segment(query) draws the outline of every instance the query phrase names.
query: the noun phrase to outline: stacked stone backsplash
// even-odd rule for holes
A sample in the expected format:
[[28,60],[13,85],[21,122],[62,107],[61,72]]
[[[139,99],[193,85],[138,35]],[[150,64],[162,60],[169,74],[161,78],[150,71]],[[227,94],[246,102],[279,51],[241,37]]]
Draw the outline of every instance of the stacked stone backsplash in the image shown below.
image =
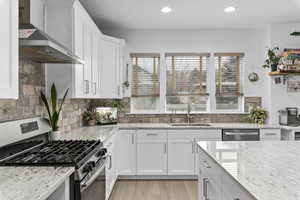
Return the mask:
[[[45,91],[45,74],[44,65],[36,63],[29,61],[20,60],[19,77],[19,98],[16,100],[0,100],[0,121],[14,120],[35,117],[46,116],[46,113],[44,107],[40,98],[40,91]],[[68,132],[78,127],[82,126],[82,114],[87,107],[89,106],[90,100],[76,99],[67,99],[63,107],[62,112],[60,124],[60,130],[63,132]]]
[[[118,112],[118,122],[121,123],[185,123],[187,119],[185,114],[177,114],[176,116],[169,114],[130,114],[130,98],[125,98],[118,102],[121,105]],[[191,122],[194,123],[245,123],[249,122],[248,115],[246,114],[191,114]],[[101,101],[92,101],[92,106],[110,106],[113,104],[112,100],[105,100]]]

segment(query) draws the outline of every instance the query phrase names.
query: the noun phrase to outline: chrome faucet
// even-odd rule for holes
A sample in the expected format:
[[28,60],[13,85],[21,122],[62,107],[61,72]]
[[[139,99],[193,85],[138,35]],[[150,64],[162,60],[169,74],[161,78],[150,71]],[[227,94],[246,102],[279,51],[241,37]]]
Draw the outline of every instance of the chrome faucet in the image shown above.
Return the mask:
[[190,124],[191,117],[190,112],[191,114],[191,107],[190,103],[188,103],[187,108],[187,114],[186,115],[187,119],[187,123]]

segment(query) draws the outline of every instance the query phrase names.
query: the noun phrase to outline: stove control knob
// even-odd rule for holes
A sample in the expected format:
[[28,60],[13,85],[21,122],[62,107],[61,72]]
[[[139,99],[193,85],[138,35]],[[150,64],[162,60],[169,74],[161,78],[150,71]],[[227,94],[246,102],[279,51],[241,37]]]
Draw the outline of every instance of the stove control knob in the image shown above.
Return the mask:
[[88,173],[92,171],[92,167],[88,164],[87,164],[83,167],[82,172],[84,173]]
[[97,164],[93,161],[88,162],[85,166],[84,166],[82,171],[83,173],[87,173],[91,172],[96,165]]
[[101,157],[105,155],[107,153],[107,149],[105,148],[101,149],[99,151],[96,155],[97,157]]
[[97,165],[96,164],[94,161],[91,161],[87,164],[91,165],[89,166],[93,168]]

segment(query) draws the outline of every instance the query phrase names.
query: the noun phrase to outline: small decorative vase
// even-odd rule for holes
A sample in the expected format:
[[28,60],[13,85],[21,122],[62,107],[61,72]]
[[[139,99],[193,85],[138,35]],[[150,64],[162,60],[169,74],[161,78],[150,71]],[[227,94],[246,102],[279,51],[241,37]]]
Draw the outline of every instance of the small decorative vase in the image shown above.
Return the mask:
[[271,65],[271,71],[273,72],[277,71],[277,67],[279,66],[276,65]]
[[57,130],[58,131],[52,131],[51,134],[51,139],[54,140],[59,140],[61,135],[61,131]]
[[96,124],[96,120],[91,120],[87,121],[88,126],[95,126]]

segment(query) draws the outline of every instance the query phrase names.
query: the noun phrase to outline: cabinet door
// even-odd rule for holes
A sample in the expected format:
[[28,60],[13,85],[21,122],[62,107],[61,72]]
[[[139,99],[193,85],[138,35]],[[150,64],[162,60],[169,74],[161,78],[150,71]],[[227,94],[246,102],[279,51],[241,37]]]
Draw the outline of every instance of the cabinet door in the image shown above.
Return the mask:
[[91,97],[95,98],[98,97],[99,93],[99,60],[98,56],[99,52],[99,38],[100,33],[99,32],[95,30],[93,33],[92,44],[92,60],[91,79],[92,77],[91,84]]
[[0,69],[0,98],[5,99],[18,99],[18,84],[19,78],[18,80],[19,58],[19,49],[18,51],[19,46],[18,41],[19,41],[18,36],[19,38],[18,29],[18,14],[19,10],[18,5],[19,0],[8,0],[4,1],[1,1],[0,6],[0,20],[2,28],[0,34],[0,44],[1,42],[0,51],[1,66]]
[[122,130],[118,133],[117,142],[117,146],[116,146],[118,154],[117,160],[117,173],[120,175],[135,175],[136,173],[136,137],[135,130],[126,130],[122,131]]
[[101,59],[100,76],[100,92],[101,98],[118,98],[118,93],[120,89],[118,87],[118,72],[117,68],[118,58],[117,60],[118,54],[118,47],[116,42],[110,39],[104,38],[102,38],[101,43],[101,50],[100,55]]
[[141,133],[137,133],[139,137],[141,138],[137,140],[137,174],[140,175],[167,175],[167,141],[166,134],[162,133],[146,133],[146,131],[145,131]]
[[223,170],[219,167],[209,158],[207,156],[204,152],[200,151],[198,159],[199,163],[198,174],[198,181],[199,199],[202,200],[208,200],[206,199],[213,200],[220,200],[222,196],[222,181],[221,183],[222,178],[221,174]]
[[92,82],[92,47],[93,29],[92,29],[90,24],[88,22],[86,25],[85,23],[84,36],[84,62],[85,60],[84,69],[84,92],[86,97],[90,97],[92,94],[91,88]]
[[[74,51],[75,55],[79,57],[84,60],[84,34],[85,24],[83,15],[80,9],[76,7],[75,9],[74,7]],[[83,98],[85,94],[85,90],[84,75],[84,67],[86,67],[82,64],[74,64],[73,75],[74,79],[73,80],[74,89],[73,90],[73,97],[79,98]]]
[[194,175],[195,173],[195,165],[194,142],[194,138],[186,138],[170,139],[169,137],[168,144],[168,175]]
[[116,154],[115,150],[116,144],[115,145],[114,135],[111,139],[104,144],[105,148],[107,148],[107,152],[106,169],[106,191],[106,199],[108,199],[112,191],[117,178],[116,171],[116,157],[115,159]]

